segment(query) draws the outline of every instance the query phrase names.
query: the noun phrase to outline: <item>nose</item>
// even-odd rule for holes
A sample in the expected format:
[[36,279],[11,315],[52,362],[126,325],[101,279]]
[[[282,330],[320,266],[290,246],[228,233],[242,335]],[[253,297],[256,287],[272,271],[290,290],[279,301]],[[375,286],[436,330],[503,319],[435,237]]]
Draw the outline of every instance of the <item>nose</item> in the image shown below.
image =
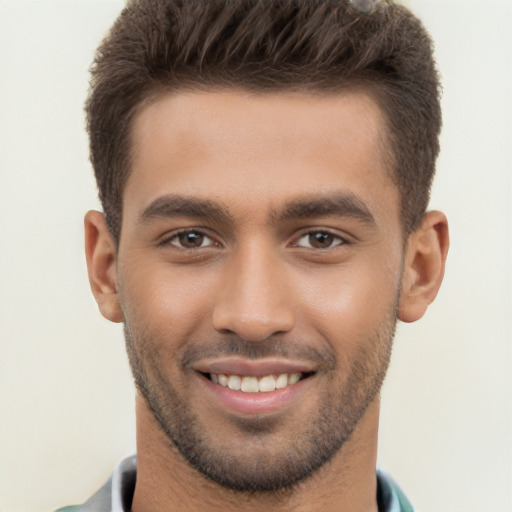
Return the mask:
[[217,331],[233,333],[245,340],[255,342],[267,339],[273,335],[289,332],[293,329],[296,321],[292,295],[287,282],[286,273],[283,268],[283,263],[272,249],[264,249],[260,243],[258,247],[250,247],[238,250],[226,267],[223,276],[222,287],[213,310],[212,324]]

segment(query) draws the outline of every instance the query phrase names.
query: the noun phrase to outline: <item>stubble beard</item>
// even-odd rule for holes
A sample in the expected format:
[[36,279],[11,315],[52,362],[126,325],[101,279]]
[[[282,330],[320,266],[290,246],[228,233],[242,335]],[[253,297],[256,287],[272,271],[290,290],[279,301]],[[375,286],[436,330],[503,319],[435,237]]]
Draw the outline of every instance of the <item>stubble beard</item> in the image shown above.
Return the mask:
[[[211,480],[225,488],[235,491],[251,493],[271,492],[291,490],[322,467],[344,446],[368,407],[380,392],[389,364],[396,322],[396,305],[373,335],[355,342],[359,346],[352,360],[340,362],[332,351],[324,351],[317,357],[323,357],[324,378],[331,378],[331,384],[319,398],[316,414],[300,419],[299,431],[283,432],[276,418],[239,420],[233,423],[249,445],[250,449],[224,438],[224,432],[213,432],[190,407],[187,399],[168,378],[162,356],[154,352],[150,332],[131,322],[125,321],[125,339],[130,363],[136,386],[168,439],[179,451],[189,464]],[[258,353],[293,356],[297,342],[288,350],[274,340],[252,344],[238,339],[225,340],[220,344],[223,350],[253,358]],[[337,389],[335,378],[341,367],[349,369],[342,387]],[[183,357],[178,366],[184,370],[188,353]]]

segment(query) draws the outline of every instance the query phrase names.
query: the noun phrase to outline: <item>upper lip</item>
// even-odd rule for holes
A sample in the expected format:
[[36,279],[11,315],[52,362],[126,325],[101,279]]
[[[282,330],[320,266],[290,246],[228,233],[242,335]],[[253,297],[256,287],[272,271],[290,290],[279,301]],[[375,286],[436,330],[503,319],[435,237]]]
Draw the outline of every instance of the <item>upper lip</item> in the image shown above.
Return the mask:
[[261,377],[269,375],[273,375],[299,373],[314,373],[318,368],[310,362],[267,358],[256,360],[249,360],[242,357],[231,357],[219,358],[212,360],[202,361],[194,365],[194,369],[199,372],[204,373]]

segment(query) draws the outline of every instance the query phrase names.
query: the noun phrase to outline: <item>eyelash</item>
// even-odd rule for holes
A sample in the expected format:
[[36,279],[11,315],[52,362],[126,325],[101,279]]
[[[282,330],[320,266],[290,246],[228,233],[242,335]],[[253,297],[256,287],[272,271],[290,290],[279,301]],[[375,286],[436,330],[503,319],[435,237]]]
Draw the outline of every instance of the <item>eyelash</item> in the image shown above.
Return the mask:
[[299,241],[304,238],[309,237],[316,235],[326,235],[333,238],[331,239],[338,242],[333,245],[332,244],[327,247],[306,247],[308,248],[320,250],[326,250],[333,249],[340,246],[348,244],[348,242],[345,238],[326,229],[317,229],[315,230],[311,230],[307,232],[302,234],[293,245],[295,247],[303,247],[305,246],[299,245]]
[[[186,251],[191,250],[196,250],[216,246],[220,248],[221,244],[217,242],[206,232],[200,229],[183,229],[171,234],[158,244],[160,246],[172,245],[178,249]],[[340,246],[349,244],[347,239],[326,229],[312,229],[301,234],[291,245],[293,247],[321,250],[329,250]],[[298,243],[306,237],[311,237],[316,235],[325,235],[332,238],[333,242],[336,241],[336,243],[327,247],[307,247]],[[181,235],[197,235],[212,242],[205,246],[191,247],[183,247],[182,245],[178,245]],[[178,241],[178,243],[173,243],[174,241]]]
[[221,245],[214,241],[213,237],[210,236],[205,232],[199,229],[182,229],[171,234],[160,242],[158,245],[161,246],[171,245],[176,248],[182,250],[195,250],[204,248],[202,245],[197,247],[184,247],[172,242],[176,240],[179,241],[181,235],[197,235],[206,239],[210,240],[212,243],[204,247],[219,246]]

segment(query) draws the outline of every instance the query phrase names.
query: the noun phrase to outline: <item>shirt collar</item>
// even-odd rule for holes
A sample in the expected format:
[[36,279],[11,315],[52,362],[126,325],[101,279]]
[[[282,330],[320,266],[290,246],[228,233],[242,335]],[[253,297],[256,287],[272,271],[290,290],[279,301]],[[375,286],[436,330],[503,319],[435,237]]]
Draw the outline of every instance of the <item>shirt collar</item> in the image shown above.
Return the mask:
[[[114,470],[111,480],[111,512],[130,512],[136,481],[136,456],[134,455],[121,461]],[[378,494],[379,512],[414,512],[413,508],[399,487],[387,473],[379,469],[377,471]]]

